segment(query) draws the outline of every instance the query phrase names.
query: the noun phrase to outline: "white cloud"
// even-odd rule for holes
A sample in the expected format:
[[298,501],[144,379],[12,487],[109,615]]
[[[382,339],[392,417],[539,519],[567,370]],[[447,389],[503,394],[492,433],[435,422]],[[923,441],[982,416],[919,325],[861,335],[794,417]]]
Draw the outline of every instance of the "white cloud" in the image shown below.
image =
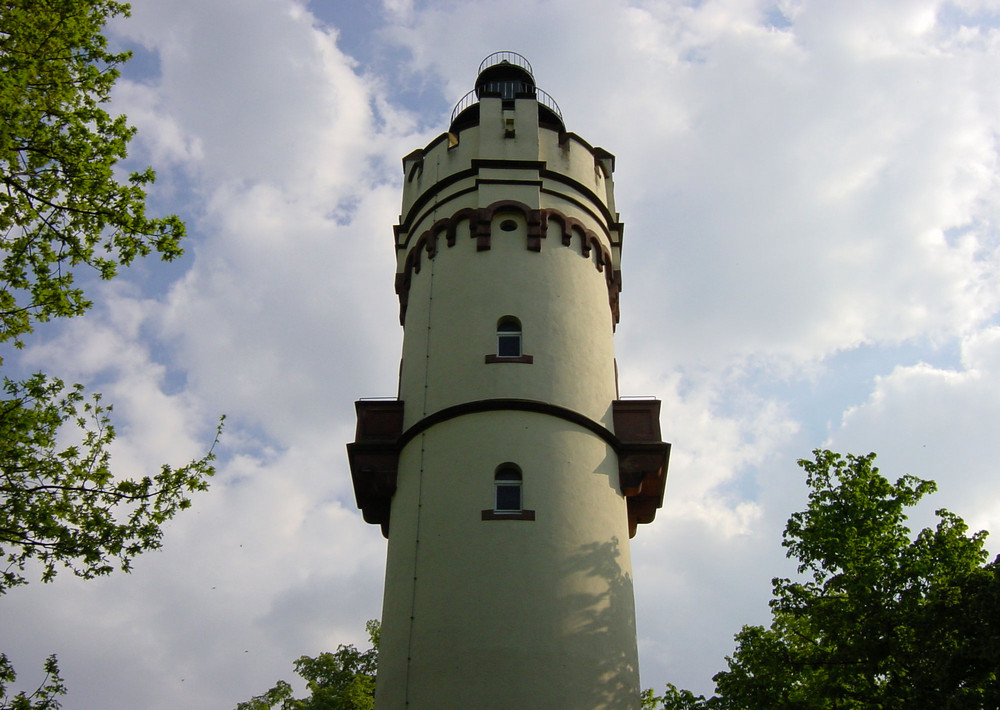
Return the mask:
[[[618,181],[628,239],[657,241],[653,260],[641,256],[628,284],[639,283],[639,300],[656,288],[658,303],[638,317],[644,322],[669,323],[676,339],[671,355],[690,363],[692,352],[712,352],[716,361],[755,355],[803,362],[866,342],[896,343],[929,332],[946,337],[962,333],[996,311],[996,238],[989,221],[996,212],[996,118],[982,107],[979,86],[969,83],[970,66],[992,61],[979,56],[933,56],[891,61],[864,62],[836,43],[832,49],[797,34],[793,46],[775,32],[746,42],[746,32],[721,37],[680,70],[654,63],[624,77],[610,103],[623,103],[665,73],[671,101],[685,114],[685,132],[660,134],[656,122],[628,134],[618,153],[621,166],[635,166]],[[967,236],[955,244],[942,236],[957,231]],[[835,22],[821,37],[835,36],[841,26]]]
[[382,4],[385,10],[389,15],[397,20],[406,20],[410,18],[414,11],[414,4],[413,0],[382,0]]
[[157,360],[150,343],[143,336],[148,314],[156,305],[131,295],[128,285],[116,283],[99,289],[100,306],[88,316],[69,323],[55,338],[26,349],[22,361],[25,366],[55,375],[67,382],[88,382],[88,395],[100,391],[103,404],[113,404],[112,420],[119,434],[112,448],[114,459],[121,470],[144,473],[165,463],[180,465],[204,455],[213,441],[211,419],[217,415],[206,411],[199,395],[189,391],[172,392],[169,385],[167,368]]
[[[391,230],[396,191],[390,188],[371,189],[353,206],[357,216],[345,225],[316,207],[270,187],[258,187],[246,192],[228,194],[217,200],[214,241],[199,251],[197,264],[171,292],[164,313],[164,329],[189,367],[191,382],[229,412],[283,437],[292,436],[297,428],[327,427],[331,417],[342,417],[357,396],[359,383],[381,388],[380,394],[394,394],[393,374],[398,360],[398,340],[395,335],[396,306],[392,289],[393,260]],[[354,378],[343,378],[343,372],[354,372]]]
[[336,49],[336,32],[317,24],[313,16],[295,1],[246,3],[220,0],[216,2],[135,3],[131,20],[115,27],[158,54],[160,75],[154,79],[155,103],[145,94],[137,119],[146,118],[151,125],[141,126],[154,142],[159,135],[171,145],[196,145],[199,149],[187,163],[205,180],[215,184],[235,181],[238,185],[277,181],[296,188],[299,194],[351,187],[364,175],[371,124],[370,93],[351,59]]
[[[411,118],[372,93],[375,86],[356,73],[356,63],[336,49],[336,31],[321,25],[299,4],[268,2],[252,13],[231,4],[185,4],[169,9],[147,4],[136,8],[131,34],[159,52],[160,75],[152,87],[141,87],[159,98],[147,132],[177,141],[175,127],[182,127],[186,143],[205,147],[185,162],[202,194],[197,206],[203,215],[195,225],[195,265],[173,288],[159,317],[164,333],[187,366],[191,384],[229,414],[280,437],[290,436],[298,427],[326,427],[331,418],[350,410],[356,384],[340,376],[350,370],[363,382],[382,369],[391,395],[395,343],[391,328],[372,329],[377,323],[393,323],[391,226],[398,208],[398,155]],[[371,352],[367,344],[380,333],[394,346]],[[386,175],[388,148],[394,170]],[[381,105],[377,127],[372,105]]]
[[302,654],[334,649],[338,643],[365,644],[363,620],[378,616],[384,541],[361,523],[354,512],[329,495],[338,484],[330,462],[342,456],[342,431],[336,439],[304,441],[298,449],[266,460],[237,457],[221,469],[210,493],[198,495],[194,508],[168,525],[164,550],[140,557],[133,573],[89,582],[66,578],[53,585],[14,589],[5,599],[5,638],[19,638],[12,660],[26,678],[48,653],[58,652],[75,707],[211,707],[229,707],[269,688],[279,677],[292,681],[291,662]]
[[[953,338],[995,312],[996,237],[990,226],[996,215],[996,95],[983,76],[997,67],[981,45],[955,45],[955,31],[926,27],[934,6],[924,2],[897,8],[860,2],[844,9],[804,3],[785,10],[797,23],[783,32],[763,25],[765,6],[743,2],[711,2],[693,6],[670,3],[569,3],[554,1],[531,4],[532,27],[524,29],[505,7],[474,3],[430,7],[391,35],[414,52],[414,67],[442,74],[456,99],[472,81],[471,67],[488,51],[480,38],[489,36],[496,47],[529,47],[539,84],[561,103],[568,127],[618,154],[619,205],[626,223],[624,323],[668,323],[672,331],[671,366],[702,360],[710,353],[714,366],[727,366],[751,354],[802,363],[863,343],[898,343],[928,332]],[[554,43],[532,35],[580,16],[569,41]],[[859,34],[886,48],[860,56],[855,50]],[[469,29],[456,37],[450,29],[457,24]]]
[[[1000,506],[997,502],[996,485],[997,462],[1000,458],[1000,444],[996,435],[997,423],[1000,419],[1000,327],[993,326],[962,339],[962,369],[941,369],[924,363],[897,367],[889,374],[876,380],[870,399],[844,413],[842,423],[830,434],[834,446],[857,453],[876,452],[884,474],[893,479],[907,473],[937,481],[940,490],[930,498],[922,515],[915,519],[915,526],[932,525],[930,511],[945,506],[965,518],[972,528],[1000,531]],[[1000,551],[998,539],[988,541],[989,549]]]

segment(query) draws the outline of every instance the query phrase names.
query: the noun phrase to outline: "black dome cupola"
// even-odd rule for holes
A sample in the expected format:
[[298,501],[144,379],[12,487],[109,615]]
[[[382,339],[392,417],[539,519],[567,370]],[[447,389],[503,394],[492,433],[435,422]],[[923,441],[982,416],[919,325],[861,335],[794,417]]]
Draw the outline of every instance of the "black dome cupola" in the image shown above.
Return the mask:
[[459,101],[452,113],[450,131],[455,132],[466,127],[477,124],[479,119],[479,101],[484,98],[500,98],[506,103],[521,98],[533,98],[539,102],[539,125],[546,125],[560,131],[565,130],[560,109],[554,100],[547,93],[536,87],[531,65],[525,57],[513,51],[500,51],[490,55],[481,62],[475,88]]
[[499,97],[503,99],[512,99],[520,97],[535,98],[536,94],[535,82],[530,64],[522,55],[509,51],[502,51],[490,55],[480,64],[478,77],[476,83],[475,92],[478,98],[489,97]]

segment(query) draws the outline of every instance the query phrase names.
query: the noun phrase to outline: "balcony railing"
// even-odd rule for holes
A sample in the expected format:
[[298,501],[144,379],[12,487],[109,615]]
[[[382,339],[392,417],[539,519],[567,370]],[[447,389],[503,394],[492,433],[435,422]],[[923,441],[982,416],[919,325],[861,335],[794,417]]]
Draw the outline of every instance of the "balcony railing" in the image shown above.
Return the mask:
[[487,97],[498,97],[506,99],[511,99],[520,96],[533,96],[539,103],[549,109],[562,123],[563,119],[561,111],[553,98],[543,90],[537,87],[531,88],[526,92],[518,92],[516,87],[525,86],[520,82],[490,82],[477,89],[470,91],[457,103],[452,112],[450,121],[453,123],[459,114],[479,102],[480,96]]
[[527,59],[518,53],[511,51],[500,51],[492,54],[485,58],[480,65],[478,72],[482,73],[484,69],[499,64],[506,62],[519,67],[525,70],[533,76],[532,68]]

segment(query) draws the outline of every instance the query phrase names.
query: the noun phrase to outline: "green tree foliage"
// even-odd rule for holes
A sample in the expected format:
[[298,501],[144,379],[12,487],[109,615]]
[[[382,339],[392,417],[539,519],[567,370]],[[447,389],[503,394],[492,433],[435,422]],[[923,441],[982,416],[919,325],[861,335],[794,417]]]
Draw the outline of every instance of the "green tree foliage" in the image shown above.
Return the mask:
[[892,484],[872,465],[875,455],[855,456],[817,450],[814,460],[800,460],[810,489],[808,509],[790,516],[782,544],[798,562],[799,579],[773,579],[772,626],[746,626],[736,635],[737,647],[725,670],[714,677],[717,695],[707,700],[692,695],[663,697],[676,703],[649,706],[674,708],[854,710],[928,708],[951,709],[996,709],[1000,705],[1000,558],[987,565],[983,531],[971,535],[961,518],[945,510],[937,510],[938,524],[911,536],[905,511],[936,488],[934,483],[906,475]]
[[362,653],[352,645],[340,645],[334,653],[324,652],[313,658],[304,655],[294,662],[295,672],[306,681],[309,696],[295,700],[291,685],[281,679],[265,693],[238,704],[236,710],[340,710],[371,710],[374,706],[375,679],[380,628],[379,622],[371,620],[366,625],[372,647]]
[[[31,563],[44,582],[52,579],[61,565],[84,579],[107,574],[117,566],[129,572],[133,556],[160,546],[162,524],[179,511],[190,506],[190,493],[207,489],[206,477],[212,474],[212,451],[201,459],[175,469],[164,464],[156,475],[139,478],[115,478],[110,468],[109,448],[115,432],[108,418],[109,407],[102,405],[97,394],[87,402],[79,385],[66,390],[61,381],[38,374],[23,383],[4,382],[4,394],[9,398],[0,402],[0,552],[6,565],[0,572],[0,593],[28,581],[23,573]],[[66,424],[76,425],[82,434],[78,441],[66,443],[63,430]]]
[[641,694],[642,710],[699,710],[710,707],[703,696],[696,696],[691,691],[679,689],[672,684],[668,684],[663,695],[657,697],[652,689],[646,689]]
[[145,215],[145,187],[154,181],[153,171],[134,172],[122,183],[115,174],[116,163],[126,157],[127,146],[134,133],[124,116],[111,117],[103,108],[119,74],[117,66],[128,59],[128,53],[109,53],[102,29],[109,17],[128,14],[128,6],[111,0],[0,0],[0,180],[0,235],[4,257],[0,269],[0,342],[10,341],[19,346],[36,321],[83,314],[91,304],[75,282],[75,271],[84,266],[106,280],[115,276],[119,268],[155,250],[166,260],[178,258],[185,225],[175,216],[152,220]]
[[57,698],[67,692],[59,673],[56,657],[51,655],[46,661],[44,666],[46,677],[34,692],[29,693],[23,691],[9,698],[5,688],[16,680],[16,674],[5,656],[0,653],[0,708],[7,710],[57,710],[60,706]]
[[[83,314],[91,305],[76,277],[80,275],[110,279],[136,259],[156,252],[164,261],[178,258],[185,225],[175,216],[153,219],[145,215],[146,188],[155,178],[149,169],[120,178],[116,163],[125,158],[134,131],[123,116],[112,117],[104,109],[126,53],[111,53],[102,31],[109,18],[128,14],[128,5],[110,0],[0,0],[0,343],[20,348],[37,323]],[[26,571],[48,582],[63,565],[84,579],[109,573],[116,565],[127,571],[134,555],[160,546],[160,525],[190,503],[189,494],[207,488],[206,478],[212,475],[212,453],[177,469],[164,465],[158,474],[134,480],[113,477],[107,452],[114,435],[107,407],[97,394],[88,398],[79,385],[67,387],[60,379],[39,373],[20,382],[4,376],[0,403],[0,596],[11,586],[27,583]],[[16,677],[7,659],[0,654],[0,695],[4,708],[55,708],[62,687],[54,659],[46,663],[47,679],[35,694],[7,699],[6,688]]]

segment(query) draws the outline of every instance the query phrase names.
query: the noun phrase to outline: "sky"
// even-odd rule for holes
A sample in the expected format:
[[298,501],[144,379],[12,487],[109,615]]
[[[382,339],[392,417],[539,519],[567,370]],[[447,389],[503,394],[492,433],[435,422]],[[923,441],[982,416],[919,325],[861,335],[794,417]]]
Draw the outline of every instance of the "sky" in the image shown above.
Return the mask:
[[[976,529],[1000,530],[1000,435],[1000,2],[922,0],[522,0],[506,3],[459,0],[170,0],[134,0],[132,16],[107,27],[113,47],[134,50],[110,105],[138,128],[125,169],[156,168],[149,210],[180,215],[188,223],[187,255],[171,265],[148,259],[110,282],[91,284],[94,307],[84,318],[41,326],[23,351],[3,354],[8,374],[43,370],[103,393],[114,406],[117,470],[137,474],[200,457],[211,443],[217,417],[228,415],[211,488],[164,528],[163,549],[137,558],[132,572],[86,582],[68,575],[10,590],[0,605],[0,643],[28,686],[49,654],[58,653],[72,710],[229,708],[293,676],[292,660],[350,643],[365,647],[364,621],[380,617],[386,542],[355,508],[345,446],[354,436],[356,398],[395,395],[400,347],[392,231],[400,212],[401,158],[446,130],[451,108],[473,85],[480,60],[496,50],[515,50],[530,59],[538,85],[558,101],[568,129],[616,155],[616,201],[624,225],[622,313],[615,343],[622,393],[662,399],[661,428],[672,449],[664,506],[632,541],[641,683],[661,690],[667,682],[708,694],[741,625],[767,623],[771,578],[795,572],[780,543],[785,520],[805,505],[807,490],[796,461],[817,448],[877,456],[881,471],[892,480],[907,473],[936,480],[940,489],[913,513],[914,529],[933,524],[935,508],[947,507]],[[986,546],[1000,553],[1000,532]]]

